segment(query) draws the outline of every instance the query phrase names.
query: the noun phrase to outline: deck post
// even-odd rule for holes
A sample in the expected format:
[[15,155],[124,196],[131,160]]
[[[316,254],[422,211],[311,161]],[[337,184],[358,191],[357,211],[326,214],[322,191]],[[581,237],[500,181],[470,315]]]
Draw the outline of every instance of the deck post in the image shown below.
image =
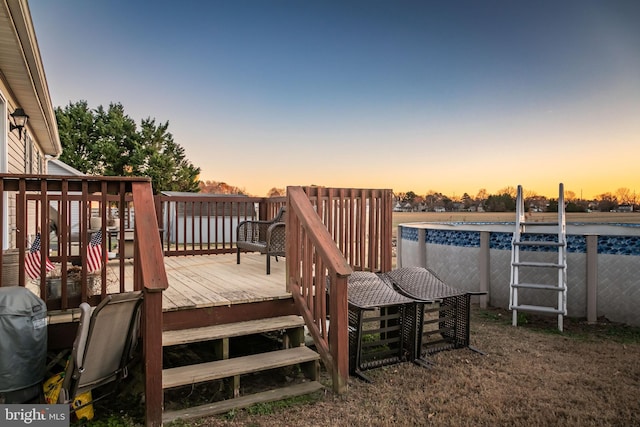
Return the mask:
[[[333,390],[338,393],[342,393],[347,390],[349,371],[349,347],[348,328],[343,326],[348,325],[347,281],[349,277],[341,277],[336,275],[335,286],[331,290],[329,296],[330,304],[329,311],[331,318],[331,323],[334,327],[330,327],[329,334],[330,351],[334,362],[333,385]],[[333,325],[339,325],[342,327],[336,327]]]
[[163,328],[162,301],[163,290],[168,287],[168,283],[158,230],[158,225],[150,182],[133,182],[132,187],[133,199],[136,211],[134,258],[134,288],[144,290],[144,318],[143,335],[145,370],[145,380],[146,426],[161,426],[163,410],[162,357],[162,332]]
[[145,378],[146,426],[162,426],[163,402],[162,373],[162,291],[158,291],[145,289],[144,294],[144,348],[145,370]]

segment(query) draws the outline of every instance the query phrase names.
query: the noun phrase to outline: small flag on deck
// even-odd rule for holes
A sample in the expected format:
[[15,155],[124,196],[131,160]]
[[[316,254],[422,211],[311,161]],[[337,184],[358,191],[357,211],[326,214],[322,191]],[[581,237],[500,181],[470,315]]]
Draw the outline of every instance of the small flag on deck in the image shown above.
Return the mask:
[[[30,279],[35,279],[39,277],[41,273],[41,238],[40,233],[36,233],[35,238],[25,258],[25,272]],[[56,267],[51,262],[48,257],[45,257],[45,274]]]
[[97,231],[99,232],[94,233],[89,243],[87,250],[87,271],[90,273],[95,271],[101,269],[102,265],[102,230]]

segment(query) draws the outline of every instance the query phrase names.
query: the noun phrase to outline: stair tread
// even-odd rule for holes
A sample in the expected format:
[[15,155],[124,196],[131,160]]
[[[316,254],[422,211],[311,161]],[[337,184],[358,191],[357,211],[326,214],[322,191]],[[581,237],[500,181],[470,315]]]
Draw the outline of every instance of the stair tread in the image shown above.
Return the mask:
[[529,305],[520,305],[511,307],[512,310],[523,311],[537,312],[541,313],[556,314],[565,314],[563,310],[558,309],[554,307],[539,306]]
[[514,242],[513,241],[514,245],[525,246],[540,246],[545,247],[543,246],[556,247],[564,246],[567,245],[563,242],[549,241],[516,241],[518,242]]
[[541,284],[525,283],[520,283],[516,284],[511,284],[511,286],[516,288],[533,289],[549,290],[558,291],[562,291],[566,290],[566,288],[562,286],[552,285]]
[[245,408],[254,404],[275,401],[308,394],[315,392],[324,388],[322,384],[316,381],[308,381],[302,383],[240,397],[175,411],[168,411],[163,414],[163,423],[167,424],[178,419],[187,420],[225,413],[233,409]]
[[519,262],[515,262],[511,264],[514,266],[537,267],[559,268],[564,268],[567,266],[563,264],[552,263],[548,262],[531,262],[521,261]]
[[163,370],[162,384],[164,389],[219,379],[271,369],[319,360],[319,354],[307,347],[302,346],[292,348],[210,362],[167,369]]
[[284,329],[290,329],[304,326],[304,321],[301,316],[293,315],[283,316],[240,322],[188,329],[164,331],[162,336],[163,346],[169,346],[211,340],[241,336],[262,333]]

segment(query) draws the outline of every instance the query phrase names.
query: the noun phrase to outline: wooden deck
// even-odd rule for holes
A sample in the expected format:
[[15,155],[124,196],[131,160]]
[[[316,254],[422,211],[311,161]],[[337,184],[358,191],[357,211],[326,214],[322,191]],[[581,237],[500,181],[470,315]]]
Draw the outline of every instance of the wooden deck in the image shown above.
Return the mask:
[[[163,313],[215,307],[230,307],[237,304],[252,303],[291,299],[291,294],[286,291],[285,273],[286,269],[286,260],[282,256],[277,263],[272,259],[270,275],[266,275],[266,257],[257,253],[241,254],[241,264],[236,264],[236,254],[204,255],[164,257],[165,266],[169,283],[168,289],[163,292]],[[107,264],[108,293],[118,293],[118,281],[119,261],[112,261]],[[76,309],[62,311],[50,312],[50,323],[62,323],[77,320],[80,312]],[[125,290],[133,290],[133,262],[129,260],[125,262]],[[39,288],[32,282],[28,287],[39,296]]]
[[241,264],[236,264],[236,254],[171,257],[165,257],[165,266],[169,282],[169,287],[163,294],[163,312],[185,309],[201,308],[284,299],[288,299],[292,297],[286,290],[285,274],[286,266],[285,258],[279,258],[279,262],[271,261],[271,275],[266,275],[266,261],[265,256],[255,253],[241,254]]

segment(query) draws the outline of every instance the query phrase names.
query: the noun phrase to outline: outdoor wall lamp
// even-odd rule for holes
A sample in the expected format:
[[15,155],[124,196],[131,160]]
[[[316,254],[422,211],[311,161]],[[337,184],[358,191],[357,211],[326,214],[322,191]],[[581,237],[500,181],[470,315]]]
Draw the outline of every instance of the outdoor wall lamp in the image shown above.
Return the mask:
[[16,108],[14,112],[9,115],[13,118],[13,123],[10,123],[10,132],[14,130],[14,129],[18,129],[19,139],[23,138],[22,137],[22,131],[27,122],[29,117],[22,108]]

